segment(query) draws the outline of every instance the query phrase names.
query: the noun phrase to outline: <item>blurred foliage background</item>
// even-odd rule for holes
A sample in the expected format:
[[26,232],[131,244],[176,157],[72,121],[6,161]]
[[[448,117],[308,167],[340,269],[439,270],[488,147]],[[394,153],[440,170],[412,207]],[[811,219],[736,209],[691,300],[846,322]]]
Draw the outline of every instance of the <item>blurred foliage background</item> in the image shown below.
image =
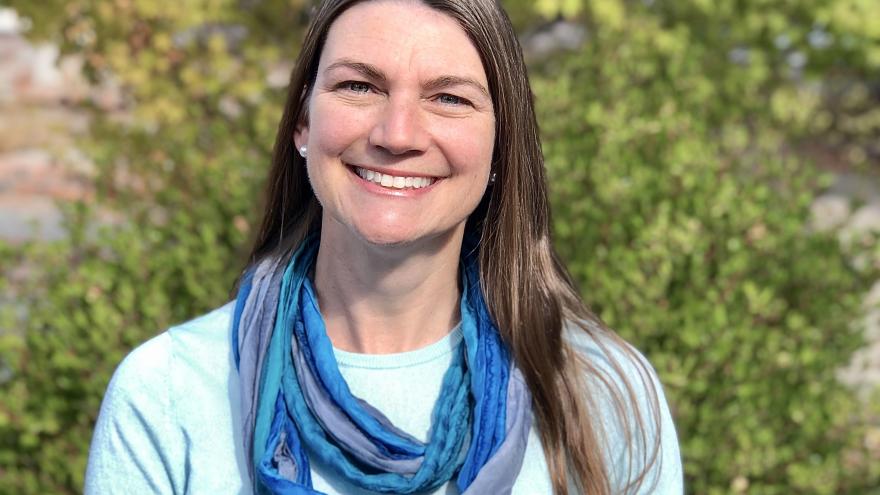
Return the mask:
[[[814,157],[832,155],[836,166],[877,173],[880,151],[880,5],[876,0],[509,0],[504,2],[524,41],[539,112],[553,196],[556,242],[590,305],[613,327],[646,353],[661,375],[678,427],[689,494],[880,494],[880,411],[870,393],[840,384],[838,372],[864,343],[864,295],[880,273],[880,254],[874,234],[842,237],[838,228],[817,229],[810,224],[810,202],[831,183]],[[94,164],[95,197],[62,204],[66,234],[63,240],[0,244],[0,289],[12,303],[0,312],[0,494],[80,493],[92,426],[112,370],[132,347],[168,327],[226,302],[258,220],[260,198],[288,74],[309,15],[310,1],[300,0],[4,0],[33,23],[28,37],[56,41],[66,53],[82,53],[90,82],[117,84],[124,98],[122,111],[108,112],[81,102],[92,118],[87,137],[77,144]]]

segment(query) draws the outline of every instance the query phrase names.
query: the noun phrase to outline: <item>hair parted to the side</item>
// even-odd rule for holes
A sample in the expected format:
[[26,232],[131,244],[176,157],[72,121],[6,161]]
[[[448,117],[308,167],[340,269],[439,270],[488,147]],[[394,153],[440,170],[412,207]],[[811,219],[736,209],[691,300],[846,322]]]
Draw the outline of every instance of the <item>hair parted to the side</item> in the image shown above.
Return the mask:
[[[572,488],[585,494],[611,495],[614,484],[621,482],[607,450],[605,429],[597,412],[597,396],[610,403],[618,420],[619,431],[628,443],[623,484],[625,493],[641,487],[651,466],[659,459],[659,408],[649,369],[634,351],[587,309],[552,245],[550,235],[550,213],[545,172],[531,90],[521,49],[506,13],[496,0],[416,0],[452,17],[462,26],[481,56],[495,110],[496,132],[492,169],[497,179],[468,221],[467,230],[480,236],[480,266],[481,286],[492,316],[532,392],[537,425],[556,494],[568,494]],[[318,4],[290,79],[286,104],[277,134],[267,186],[264,217],[248,261],[253,264],[268,256],[288,256],[309,233],[320,228],[321,208],[309,184],[304,161],[292,141],[297,124],[307,118],[307,101],[317,73],[321,52],[330,26],[343,11],[360,2],[378,0],[326,0]],[[585,358],[563,336],[565,328],[595,342],[611,363],[602,367]],[[636,386],[649,392],[652,412],[634,406],[637,402]],[[641,383],[633,383],[616,354],[631,362]]]

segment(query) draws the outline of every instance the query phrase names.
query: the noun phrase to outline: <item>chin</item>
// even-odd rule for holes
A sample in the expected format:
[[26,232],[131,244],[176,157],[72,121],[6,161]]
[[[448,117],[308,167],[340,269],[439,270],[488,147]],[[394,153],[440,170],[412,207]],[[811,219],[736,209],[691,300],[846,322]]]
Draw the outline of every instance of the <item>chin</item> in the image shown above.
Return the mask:
[[[366,231],[358,231],[358,236],[366,243],[375,247],[407,247],[418,248],[419,245],[432,251],[448,244],[451,240],[455,239],[458,229],[453,229],[436,232],[430,232],[407,230],[382,230],[377,229]],[[463,232],[463,223],[461,229]]]
[[418,240],[419,236],[415,232],[402,231],[391,229],[370,229],[368,230],[358,230],[358,236],[366,242],[372,245],[379,246],[397,246],[409,244]]
[[378,246],[393,246],[409,244],[431,234],[424,231],[423,218],[419,215],[407,211],[405,215],[393,210],[378,211],[374,208],[364,208],[360,211],[350,216],[341,223],[358,237],[368,244]]

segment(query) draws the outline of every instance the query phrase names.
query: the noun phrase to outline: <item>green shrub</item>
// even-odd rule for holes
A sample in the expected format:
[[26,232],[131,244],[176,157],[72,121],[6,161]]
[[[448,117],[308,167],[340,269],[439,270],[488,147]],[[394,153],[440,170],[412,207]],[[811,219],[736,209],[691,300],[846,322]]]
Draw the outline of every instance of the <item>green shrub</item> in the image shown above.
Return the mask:
[[[799,2],[622,2],[617,0],[509,2],[516,25],[528,29],[539,11],[550,16],[556,5],[588,27],[584,49],[535,62],[532,70],[553,193],[556,241],[591,307],[648,355],[663,379],[678,426],[689,493],[877,493],[880,471],[864,453],[863,429],[874,417],[833,376],[862,342],[859,328],[860,300],[875,271],[856,272],[831,233],[812,233],[807,226],[808,203],[825,181],[799,154],[781,150],[826,130],[813,121],[834,109],[803,80],[824,82],[830,66],[862,83],[878,76],[877,28],[870,17],[846,14],[866,1],[846,0]],[[0,494],[80,493],[92,425],[111,371],[131,347],[171,325],[222,304],[228,297],[260,207],[257,203],[284,91],[266,82],[277,63],[294,58],[307,2],[204,0],[182,4],[165,0],[78,0],[71,2],[11,2],[37,21],[35,35],[61,33],[64,49],[84,53],[89,74],[97,81],[111,73],[127,94],[126,118],[96,112],[85,149],[97,165],[95,201],[64,206],[69,238],[59,242],[0,247],[0,289],[15,299],[0,321],[0,383]],[[791,77],[775,40],[781,32],[800,45],[817,21],[847,46],[807,50],[810,62],[796,79]],[[749,64],[730,64],[730,52],[748,46]]]
[[[862,450],[862,430],[851,426],[859,405],[834,376],[863,342],[858,317],[867,284],[877,273],[861,273],[854,269],[832,233],[813,233],[807,228],[810,201],[826,179],[800,157],[782,152],[798,125],[779,126],[800,109],[770,104],[778,94],[800,90],[768,67],[763,71],[718,62],[718,51],[697,38],[701,23],[686,29],[653,10],[631,10],[615,24],[599,8],[586,12],[596,33],[582,51],[549,62],[535,82],[554,199],[557,243],[586,299],[611,326],[647,352],[665,381],[680,434],[689,490],[693,493],[865,493],[879,482],[877,470],[851,461],[860,454],[863,464],[871,461]],[[731,89],[747,97],[738,105]]]
[[[17,314],[6,318],[8,332],[0,343],[0,363],[13,371],[0,385],[0,494],[80,493],[89,442],[100,401],[113,369],[131,348],[172,324],[185,320],[225,302],[240,268],[260,205],[258,199],[280,111],[283,89],[265,84],[272,64],[294,56],[304,14],[302,2],[261,2],[244,12],[237,1],[208,1],[179,3],[158,1],[71,2],[59,9],[23,1],[22,11],[64,31],[64,49],[83,53],[88,71],[97,83],[109,73],[122,88],[127,102],[123,112],[105,114],[94,108],[89,140],[79,143],[95,162],[96,200],[67,206],[63,217],[71,236],[59,243],[7,247],[0,262],[5,274],[26,266],[25,277],[10,284]],[[241,27],[246,29],[249,43],[240,43]]]

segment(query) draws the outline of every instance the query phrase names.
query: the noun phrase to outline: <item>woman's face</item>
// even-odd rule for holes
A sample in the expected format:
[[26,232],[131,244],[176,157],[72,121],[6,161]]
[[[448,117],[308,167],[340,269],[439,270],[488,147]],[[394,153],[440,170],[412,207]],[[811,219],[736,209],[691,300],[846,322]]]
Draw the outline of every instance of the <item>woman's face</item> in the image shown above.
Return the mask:
[[309,96],[307,121],[298,126],[295,137],[296,147],[308,146],[307,166],[310,183],[325,212],[322,235],[342,240],[352,233],[371,244],[398,244],[460,233],[469,214],[476,208],[487,187],[495,135],[495,118],[486,75],[477,51],[455,19],[415,1],[381,0],[360,3],[345,11],[330,27],[319,63],[317,78]]

